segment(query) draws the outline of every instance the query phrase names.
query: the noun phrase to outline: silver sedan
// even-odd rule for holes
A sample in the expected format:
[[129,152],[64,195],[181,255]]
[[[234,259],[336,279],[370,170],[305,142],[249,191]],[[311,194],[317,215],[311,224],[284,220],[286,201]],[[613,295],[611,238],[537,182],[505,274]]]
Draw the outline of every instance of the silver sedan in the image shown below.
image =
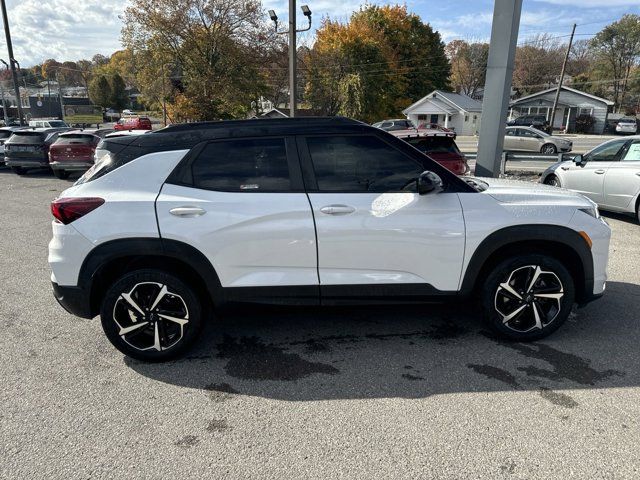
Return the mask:
[[640,222],[640,135],[618,139],[610,140],[600,145],[583,155],[577,155],[570,161],[559,162],[550,167],[542,174],[540,182],[565,188],[581,193],[597,203],[601,209],[610,211],[634,214]]
[[553,136],[546,133],[533,127],[512,126],[514,127],[507,127],[504,140],[504,151],[527,151],[538,152],[548,154],[555,154],[559,152],[570,152],[572,149],[572,142],[561,137]]

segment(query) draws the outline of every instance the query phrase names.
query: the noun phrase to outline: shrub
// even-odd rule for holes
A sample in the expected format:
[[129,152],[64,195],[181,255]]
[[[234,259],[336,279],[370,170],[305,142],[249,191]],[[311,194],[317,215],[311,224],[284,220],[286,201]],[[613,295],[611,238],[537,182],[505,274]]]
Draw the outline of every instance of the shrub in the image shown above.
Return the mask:
[[592,115],[586,114],[581,114],[576,119],[576,131],[579,133],[592,133],[594,125],[596,121]]

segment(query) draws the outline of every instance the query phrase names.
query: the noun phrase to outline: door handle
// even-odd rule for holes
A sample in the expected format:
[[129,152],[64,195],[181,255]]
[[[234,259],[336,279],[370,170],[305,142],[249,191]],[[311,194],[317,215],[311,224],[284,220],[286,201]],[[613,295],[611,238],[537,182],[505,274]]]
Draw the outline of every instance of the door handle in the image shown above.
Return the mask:
[[603,169],[597,169],[599,170],[595,170],[594,173],[599,174],[604,174],[605,172],[605,170]]
[[350,206],[344,205],[329,205],[321,208],[320,207],[320,211],[325,214],[332,215],[342,215],[349,214],[355,212],[355,208]]
[[561,169],[565,171],[569,170],[571,168],[567,166],[562,166]]
[[640,176],[640,172],[636,172],[636,175],[639,176]]
[[170,210],[169,209],[169,213],[175,216],[189,218],[198,216],[202,215],[207,212],[202,208],[190,206],[183,206],[181,207],[177,207]]

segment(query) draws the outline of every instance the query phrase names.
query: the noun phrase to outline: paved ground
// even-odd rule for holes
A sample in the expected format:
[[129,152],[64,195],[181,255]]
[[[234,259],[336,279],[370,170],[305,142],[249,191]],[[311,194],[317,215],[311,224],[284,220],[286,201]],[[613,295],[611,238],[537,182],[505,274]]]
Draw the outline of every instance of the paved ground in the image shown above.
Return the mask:
[[[564,138],[573,141],[573,152],[578,153],[583,153],[604,142],[609,139],[616,138],[615,136],[597,135],[575,135],[570,134],[566,135],[560,135]],[[474,136],[458,136],[456,139],[456,143],[463,153],[477,153],[478,137]]]
[[198,349],[188,359],[163,365],[146,365],[123,357],[108,344],[97,321],[80,320],[65,313],[51,297],[45,251],[50,235],[48,203],[67,184],[42,174],[20,178],[0,170],[0,278],[3,294],[0,298],[0,405],[0,477],[13,479],[126,478],[453,478],[637,478],[640,474],[640,240],[640,226],[622,216],[608,218],[614,230],[608,292],[603,299],[577,311],[553,338],[534,344],[504,344],[484,333],[473,307],[365,308],[330,310],[250,310],[230,312],[210,327]]

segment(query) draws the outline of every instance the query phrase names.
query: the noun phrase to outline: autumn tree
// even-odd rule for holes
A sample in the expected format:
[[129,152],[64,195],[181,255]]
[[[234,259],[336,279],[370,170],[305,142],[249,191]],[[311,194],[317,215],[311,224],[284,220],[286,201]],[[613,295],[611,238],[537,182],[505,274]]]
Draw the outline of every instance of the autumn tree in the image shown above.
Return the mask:
[[93,78],[89,84],[89,97],[93,103],[106,109],[111,106],[112,98],[111,86],[107,78],[103,75],[100,75]]
[[629,14],[624,16],[619,20],[608,25],[591,40],[591,46],[599,59],[606,68],[613,88],[613,99],[617,109],[621,110],[632,70],[637,65],[640,58],[640,16]]
[[[316,34],[316,41],[309,55],[306,95],[313,107],[328,115],[349,111],[361,111],[358,117],[369,122],[391,116],[399,115],[402,109],[436,88],[447,88],[449,72],[449,66],[439,34],[423,23],[417,15],[408,13],[405,6],[377,6],[367,5],[352,15],[347,23],[324,19]],[[357,107],[344,104],[353,100],[359,102]]]
[[532,93],[553,86],[559,76],[567,47],[546,33],[532,37],[527,40],[517,48],[515,57],[513,79],[513,86],[524,94]]
[[129,102],[128,94],[126,90],[126,86],[125,82],[121,76],[117,73],[111,76],[109,83],[110,93],[110,106],[118,111],[119,111],[128,106]]
[[467,95],[473,97],[485,83],[489,46],[487,43],[468,43],[463,40],[453,40],[446,45],[446,53],[450,60],[451,66],[451,74],[450,81],[452,88],[456,91]]
[[178,104],[182,110],[189,113],[191,119],[206,120],[241,117],[248,113],[253,92],[266,90],[256,59],[256,54],[262,47],[269,35],[259,0],[134,0],[126,9],[124,17],[123,42],[125,46],[136,50],[137,79],[144,94],[159,103],[171,88],[171,83],[167,76],[170,70],[175,69],[180,71],[181,92],[172,91],[168,99],[172,112]]

